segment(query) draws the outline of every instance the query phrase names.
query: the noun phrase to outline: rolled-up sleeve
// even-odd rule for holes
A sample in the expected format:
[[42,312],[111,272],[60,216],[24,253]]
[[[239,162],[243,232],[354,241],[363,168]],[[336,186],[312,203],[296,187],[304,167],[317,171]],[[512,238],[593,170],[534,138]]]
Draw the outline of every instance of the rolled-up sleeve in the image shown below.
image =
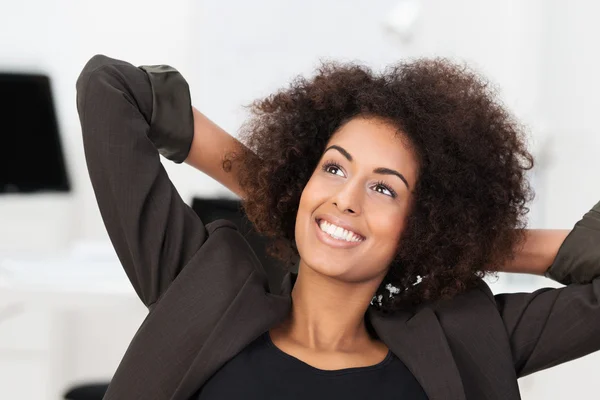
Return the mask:
[[517,376],[521,377],[586,355],[600,350],[600,202],[579,220],[561,246],[557,255],[547,274],[551,278],[566,285],[562,288],[548,288],[529,293],[500,294],[495,296],[496,303],[505,325],[508,334]]
[[181,199],[160,161],[159,152],[174,162],[182,162],[187,155],[193,138],[193,121],[189,90],[183,77],[173,68],[165,66],[136,67],[129,63],[97,54],[87,62],[77,81],[77,107],[80,119],[87,167],[98,205],[107,232],[128,277],[140,298],[148,307],[155,302],[206,240],[206,231],[202,222],[192,209]]

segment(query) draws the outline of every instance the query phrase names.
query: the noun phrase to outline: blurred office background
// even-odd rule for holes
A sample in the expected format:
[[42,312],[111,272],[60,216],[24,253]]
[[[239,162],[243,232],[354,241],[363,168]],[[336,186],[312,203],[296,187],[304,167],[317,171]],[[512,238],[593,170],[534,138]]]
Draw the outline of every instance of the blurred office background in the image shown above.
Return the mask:
[[[502,99],[527,127],[538,163],[531,176],[538,196],[531,206],[530,226],[534,228],[570,228],[600,197],[600,131],[597,120],[600,103],[600,26],[597,22],[600,4],[592,1],[522,0],[305,0],[297,2],[276,0],[170,0],[104,0],[100,2],[65,0],[3,0],[0,15],[0,73],[39,74],[48,76],[68,185],[60,190],[24,192],[13,186],[0,193],[0,399],[60,400],[68,388],[80,383],[108,381],[146,312],[129,285],[108,240],[88,178],[75,103],[75,82],[86,61],[97,52],[138,64],[169,64],[180,70],[190,84],[194,105],[227,130],[234,134],[247,116],[242,106],[288,83],[295,75],[311,73],[321,59],[362,61],[377,69],[401,59],[425,56],[445,56],[469,63],[499,86]],[[600,365],[600,354],[593,355],[520,380],[522,395],[526,400],[598,397],[595,379]],[[162,159],[183,199],[233,197],[225,188],[186,165],[176,165]],[[10,154],[11,164],[0,162],[5,171],[48,168],[32,150],[42,142],[32,139],[25,148],[8,147],[6,138],[21,132],[7,131],[0,120],[0,159]],[[494,291],[528,291],[557,284],[543,278],[502,275],[491,283]],[[39,107],[31,107],[29,118],[41,118]],[[6,91],[0,91],[1,104],[11,103]]]

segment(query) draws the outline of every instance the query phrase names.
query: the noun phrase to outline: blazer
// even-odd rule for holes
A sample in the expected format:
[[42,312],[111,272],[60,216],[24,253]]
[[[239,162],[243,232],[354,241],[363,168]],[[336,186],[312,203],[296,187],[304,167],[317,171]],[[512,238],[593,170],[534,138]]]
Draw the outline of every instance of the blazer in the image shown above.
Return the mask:
[[[265,272],[253,251],[232,222],[221,220],[205,225],[179,195],[161,163],[159,154],[176,163],[182,163],[187,158],[193,137],[193,120],[189,87],[178,71],[166,65],[137,66],[98,54],[87,62],[77,81],[77,106],[81,124],[87,167],[102,218],[112,243],[130,281],[149,312],[130,344],[112,380],[105,399],[187,400],[223,365],[257,337],[282,321],[291,310],[292,273],[285,274],[279,293],[271,292]],[[547,275],[567,286],[526,293],[494,295],[485,283],[450,300],[409,307],[385,318],[370,309],[365,316],[379,337],[412,372],[431,400],[495,399],[500,400],[520,399],[517,378],[586,355],[600,348],[600,208],[599,202],[575,226],[562,245]]]

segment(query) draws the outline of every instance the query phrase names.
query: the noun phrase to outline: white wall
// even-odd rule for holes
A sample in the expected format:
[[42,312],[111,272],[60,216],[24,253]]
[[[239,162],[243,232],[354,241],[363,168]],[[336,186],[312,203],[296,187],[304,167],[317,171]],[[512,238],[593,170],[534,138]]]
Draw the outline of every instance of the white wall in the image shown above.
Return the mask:
[[545,48],[542,68],[540,72],[543,76],[544,84],[541,88],[540,99],[547,121],[547,126],[553,137],[552,155],[555,161],[548,172],[546,184],[549,196],[545,213],[548,219],[558,226],[567,226],[584,210],[600,198],[600,130],[597,117],[600,106],[600,98],[597,94],[600,89],[600,76],[597,71],[600,60],[600,48],[597,41],[600,36],[600,27],[593,18],[600,12],[600,3],[581,0],[574,1],[567,3],[553,0],[548,4],[546,13],[548,27],[545,32]]
[[[509,0],[501,2],[466,0],[416,0],[422,7],[410,41],[403,41],[383,29],[383,21],[399,0],[306,0],[298,3],[269,0],[191,1],[127,1],[23,0],[4,5],[0,17],[0,69],[22,69],[46,72],[51,75],[69,169],[75,188],[73,195],[0,196],[0,254],[48,254],[67,249],[77,240],[107,240],[89,182],[83,156],[75,102],[75,81],[81,68],[93,54],[102,53],[138,64],[168,63],[179,69],[190,82],[194,104],[230,132],[235,132],[246,116],[241,106],[286,84],[294,75],[311,72],[321,58],[365,61],[376,69],[405,57],[440,55],[468,61],[498,84],[506,104],[531,130],[533,151],[540,154],[540,166],[536,182],[539,196],[532,206],[532,225],[539,227],[568,228],[600,198],[600,156],[600,141],[595,119],[600,102],[596,94],[600,89],[600,81],[596,69],[600,56],[595,38],[600,37],[600,28],[594,19],[600,10],[598,3],[580,0],[569,2],[534,0]],[[565,399],[559,382],[574,381],[583,399],[592,393],[591,373],[600,363],[594,356],[523,380],[523,399]],[[190,200],[193,195],[211,195],[227,193],[221,186],[188,167],[164,163],[184,199]],[[96,363],[92,373],[113,368],[113,358],[105,359],[102,348],[87,353]]]
[[65,248],[73,241],[81,238],[106,239],[88,178],[83,156],[78,119],[75,106],[75,81],[85,62],[96,53],[103,53],[116,58],[123,58],[135,64],[171,63],[191,75],[195,17],[191,13],[193,1],[181,0],[170,1],[168,6],[159,0],[137,1],[125,1],[107,0],[100,2],[65,0],[24,0],[4,3],[0,15],[0,68],[45,72],[51,76],[68,165],[75,191],[72,195],[0,196],[0,252],[35,251],[53,252],[60,248]]
[[[72,196],[4,196],[0,198],[0,251],[54,251],[79,238],[104,239],[105,235],[86,172],[76,112],[74,82],[85,61],[95,53],[102,53],[138,64],[169,63],[181,70],[189,80],[195,104],[231,132],[235,132],[245,117],[243,105],[284,85],[296,74],[312,72],[319,59],[327,58],[364,61],[377,68],[405,57],[440,55],[468,61],[500,86],[507,104],[529,125],[538,137],[546,132],[539,128],[548,119],[540,100],[547,85],[541,83],[545,66],[543,55],[545,33],[541,0],[493,2],[425,0],[411,42],[402,42],[381,28],[387,14],[397,4],[397,0],[306,1],[299,3],[284,3],[274,0],[219,2],[173,1],[166,8],[161,1],[129,1],[81,2],[65,0],[39,1],[31,0],[11,3],[8,13],[0,14],[0,68],[14,68],[46,72],[52,76],[57,109],[75,192]],[[195,194],[213,194],[225,191],[218,184],[190,170],[165,163],[183,198],[190,199]],[[79,218],[72,218],[75,209]]]

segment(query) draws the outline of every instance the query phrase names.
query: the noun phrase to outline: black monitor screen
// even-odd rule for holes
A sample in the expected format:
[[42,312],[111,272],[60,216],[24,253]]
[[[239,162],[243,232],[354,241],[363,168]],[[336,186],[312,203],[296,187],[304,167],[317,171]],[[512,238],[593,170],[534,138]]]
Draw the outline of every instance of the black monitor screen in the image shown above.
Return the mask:
[[49,78],[43,75],[12,73],[0,73],[0,150],[0,193],[15,192],[69,191],[70,189],[58,128]]

